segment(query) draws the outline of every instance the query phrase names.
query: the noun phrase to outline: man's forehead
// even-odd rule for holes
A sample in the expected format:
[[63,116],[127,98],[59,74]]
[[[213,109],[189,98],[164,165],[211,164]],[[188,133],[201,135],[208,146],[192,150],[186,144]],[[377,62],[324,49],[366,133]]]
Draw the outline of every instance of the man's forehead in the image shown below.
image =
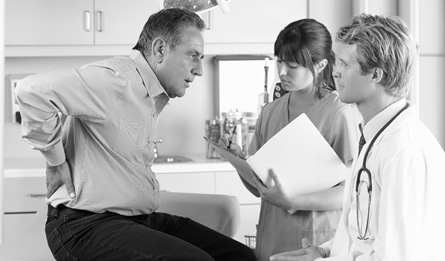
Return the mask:
[[357,56],[357,48],[356,44],[350,45],[337,42],[334,42],[333,49],[334,52],[337,58],[345,60],[356,60]]

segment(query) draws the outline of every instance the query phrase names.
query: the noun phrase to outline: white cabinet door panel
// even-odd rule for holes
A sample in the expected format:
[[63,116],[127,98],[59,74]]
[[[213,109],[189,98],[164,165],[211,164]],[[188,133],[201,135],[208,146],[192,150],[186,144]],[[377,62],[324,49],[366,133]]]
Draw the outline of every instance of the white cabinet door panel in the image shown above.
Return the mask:
[[18,213],[33,212],[37,211],[41,204],[45,204],[46,192],[46,184],[45,177],[13,177],[9,178],[4,178],[4,207],[3,209],[5,213]]
[[[88,22],[87,20],[88,12],[91,20],[93,17],[93,0],[87,0],[5,0],[5,7],[6,12],[5,19],[5,45],[12,45],[89,45],[93,44],[93,30],[87,31],[86,27]],[[90,21],[91,28],[93,25],[92,20]]]
[[158,11],[158,6],[157,1],[151,0],[95,0],[95,45],[105,45],[109,44],[118,45],[135,45],[144,26],[150,15]]
[[234,239],[238,240],[239,242],[246,243],[246,235],[255,235],[256,233],[256,227],[258,222],[260,210],[260,204],[254,204],[252,205],[241,205],[240,208],[240,217],[241,215],[240,227],[236,234],[235,233]]
[[237,0],[229,2],[230,12],[224,13],[218,8],[210,11],[210,29],[204,33],[206,43],[273,43],[281,30],[289,23],[296,20],[307,17],[307,0]]

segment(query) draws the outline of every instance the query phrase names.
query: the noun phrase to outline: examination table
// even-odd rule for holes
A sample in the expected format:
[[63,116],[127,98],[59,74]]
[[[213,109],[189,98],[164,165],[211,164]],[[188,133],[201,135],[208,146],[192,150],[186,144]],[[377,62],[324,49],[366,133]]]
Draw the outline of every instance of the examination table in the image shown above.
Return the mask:
[[[240,224],[240,219],[239,204],[237,198],[233,196],[223,195],[182,193],[164,192],[161,192],[161,206],[158,211],[191,218],[205,225],[230,237],[234,236],[238,229]],[[42,205],[32,219],[20,230],[14,235],[4,241],[0,248],[0,260],[5,261],[55,261],[47,245],[44,229],[47,213],[47,208],[46,203]]]

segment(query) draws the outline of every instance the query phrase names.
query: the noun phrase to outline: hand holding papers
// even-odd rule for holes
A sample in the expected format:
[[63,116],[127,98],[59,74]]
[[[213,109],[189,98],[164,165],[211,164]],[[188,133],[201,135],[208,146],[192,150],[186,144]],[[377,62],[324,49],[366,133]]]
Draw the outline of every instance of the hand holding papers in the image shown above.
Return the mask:
[[313,124],[305,114],[301,115],[276,134],[253,155],[246,160],[239,157],[227,150],[218,146],[217,144],[213,144],[222,157],[229,161],[243,178],[250,183],[254,185],[253,180],[255,174],[260,178],[267,187],[274,186],[273,182],[268,175],[268,170],[273,169],[283,185],[282,189],[285,194],[291,197],[320,191],[334,186],[343,180],[347,171],[346,167],[331,147]]

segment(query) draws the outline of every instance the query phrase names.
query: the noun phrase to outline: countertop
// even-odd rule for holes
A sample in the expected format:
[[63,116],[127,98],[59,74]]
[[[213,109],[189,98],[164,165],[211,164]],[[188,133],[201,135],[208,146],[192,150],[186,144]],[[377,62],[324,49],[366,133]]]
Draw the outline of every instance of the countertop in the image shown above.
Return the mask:
[[[185,154],[181,155],[189,158],[193,160],[190,162],[166,163],[159,163],[153,164],[152,169],[156,174],[169,173],[211,172],[234,171],[234,167],[226,161],[221,159],[207,159],[204,154]],[[45,176],[45,170],[46,164],[44,159],[39,157],[33,158],[4,158],[4,177]]]

